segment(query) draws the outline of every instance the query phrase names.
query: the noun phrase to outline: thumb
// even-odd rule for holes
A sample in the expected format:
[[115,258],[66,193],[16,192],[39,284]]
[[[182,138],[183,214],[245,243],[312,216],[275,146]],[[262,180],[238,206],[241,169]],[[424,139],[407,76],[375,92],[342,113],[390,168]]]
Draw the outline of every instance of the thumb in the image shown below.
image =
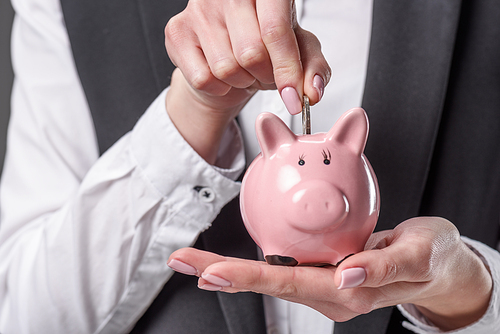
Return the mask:
[[256,5],[258,20],[260,27],[262,40],[268,52],[273,68],[274,79],[278,90],[288,110],[292,114],[296,114],[300,112],[302,108],[303,84],[303,71],[300,52],[295,32],[297,26],[296,9],[293,1],[287,0],[279,0],[275,1],[259,0]]
[[331,77],[331,70],[321,50],[321,44],[315,35],[299,26],[295,29],[300,52],[304,75],[304,94],[308,96],[311,105],[313,105],[320,101],[323,95],[325,88]]
[[300,27],[297,22],[295,2],[288,0],[269,1],[265,0],[259,0],[256,5],[262,40],[268,52],[273,68],[275,84],[288,110],[292,115],[300,113],[302,106],[302,98],[304,94],[308,96],[312,106],[322,98],[324,88],[330,79],[330,69],[321,51],[321,46],[316,36]]
[[380,287],[397,282],[422,282],[426,281],[425,270],[426,266],[421,254],[416,249],[409,249],[402,244],[394,244],[382,249],[376,249],[364,251],[354,255],[348,258],[340,264],[335,274],[334,282],[339,289],[345,289],[357,287]]

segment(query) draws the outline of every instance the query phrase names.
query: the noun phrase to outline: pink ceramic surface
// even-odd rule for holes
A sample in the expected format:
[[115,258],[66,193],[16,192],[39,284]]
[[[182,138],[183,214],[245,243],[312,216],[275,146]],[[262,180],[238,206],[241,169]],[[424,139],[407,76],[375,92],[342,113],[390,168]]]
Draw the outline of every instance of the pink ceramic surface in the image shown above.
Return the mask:
[[379,210],[379,192],[375,174],[363,153],[368,133],[368,119],[363,109],[357,108],[348,111],[341,117],[329,132],[296,136],[275,114],[265,113],[258,116],[256,123],[256,133],[262,152],[257,156],[248,169],[243,180],[240,200],[242,216],[246,227],[253,239],[261,248],[269,263],[285,265],[308,264],[336,264],[348,255],[362,251],[377,222]]

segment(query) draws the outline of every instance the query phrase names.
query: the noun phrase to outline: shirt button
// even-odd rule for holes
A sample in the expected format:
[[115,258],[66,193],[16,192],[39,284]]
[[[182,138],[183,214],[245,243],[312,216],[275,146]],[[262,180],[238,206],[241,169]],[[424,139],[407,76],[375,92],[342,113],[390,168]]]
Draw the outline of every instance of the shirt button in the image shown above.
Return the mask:
[[215,198],[215,193],[211,188],[205,187],[200,189],[198,195],[201,201],[207,203],[213,202]]

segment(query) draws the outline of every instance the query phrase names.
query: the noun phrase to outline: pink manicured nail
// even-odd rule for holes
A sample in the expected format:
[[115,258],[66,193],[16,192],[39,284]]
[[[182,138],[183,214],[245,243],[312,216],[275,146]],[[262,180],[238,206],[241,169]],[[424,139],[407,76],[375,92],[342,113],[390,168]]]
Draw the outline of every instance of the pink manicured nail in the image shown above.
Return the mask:
[[202,276],[201,277],[210,283],[222,287],[228,287],[232,285],[231,282],[230,282],[223,278],[210,274],[202,274]]
[[220,286],[207,283],[206,283],[202,285],[197,286],[201,289],[209,291],[219,291],[223,288]]
[[302,109],[302,105],[301,100],[298,95],[298,94],[294,88],[290,87],[285,87],[281,92],[281,96],[284,103],[286,107],[290,114],[294,115],[299,113]]
[[324,92],[324,82],[321,76],[317,75],[316,74],[313,80],[313,86],[317,91],[319,95],[319,96],[320,101],[322,97]]
[[194,267],[190,265],[178,260],[173,259],[167,263],[168,266],[174,270],[181,273],[189,275],[197,275],[198,273],[197,269]]
[[339,289],[343,289],[354,288],[359,286],[365,281],[366,277],[366,272],[363,268],[357,267],[359,268],[349,268],[342,271],[341,276],[341,282],[338,288]]

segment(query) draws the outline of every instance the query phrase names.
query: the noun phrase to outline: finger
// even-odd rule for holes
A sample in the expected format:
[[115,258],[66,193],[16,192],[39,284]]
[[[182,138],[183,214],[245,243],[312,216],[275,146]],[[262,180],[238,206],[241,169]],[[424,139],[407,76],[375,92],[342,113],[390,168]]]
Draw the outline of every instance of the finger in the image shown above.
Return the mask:
[[378,307],[392,305],[391,303],[380,304],[378,300],[383,300],[384,293],[372,288],[338,290],[333,281],[337,269],[333,266],[327,267],[294,267],[272,266],[262,261],[256,261],[225,257],[202,251],[186,248],[172,254],[169,266],[173,259],[185,261],[197,268],[199,278],[198,285],[201,289],[212,291],[221,291],[231,293],[251,291],[276,297],[309,306],[321,312],[335,321],[346,321],[359,314],[369,312]]
[[321,45],[318,39],[312,33],[297,26],[296,30],[296,34],[301,56],[302,65],[304,69],[304,94],[308,96],[311,105],[313,105],[320,101],[323,95],[324,90],[330,79],[331,75],[331,70],[321,50]]
[[217,285],[217,281],[213,281],[211,278],[216,277],[220,278],[229,283],[222,286],[222,290],[227,292],[248,291],[252,291],[286,299],[324,299],[327,291],[337,292],[333,282],[335,268],[300,267],[273,266],[261,261],[245,261],[217,262],[207,267],[202,275],[202,279]]
[[271,61],[268,53],[261,38],[260,29],[254,1],[232,1],[228,6],[229,9],[226,16],[227,29],[234,56],[239,64],[262,84],[274,84],[274,76]]
[[240,66],[233,53],[229,34],[226,28],[215,25],[215,28],[211,29],[210,34],[205,31],[198,34],[200,41],[201,48],[206,58],[211,71],[215,77],[231,86],[238,88],[248,88],[256,79],[246,70]]
[[257,12],[261,35],[265,46],[269,54],[273,68],[274,78],[277,87],[288,110],[292,114],[296,114],[300,112],[302,107],[303,85],[303,72],[298,45],[295,34],[296,20],[294,6],[294,2],[289,0],[279,0],[275,1],[261,0],[257,2]]
[[230,90],[231,86],[215,77],[212,73],[204,54],[197,36],[186,26],[189,19],[182,13],[170,19],[165,28],[165,44],[168,55],[172,61],[182,72],[188,83],[195,89],[216,96],[223,96]]
[[245,262],[249,264],[261,261],[254,261],[222,256],[214,253],[189,247],[182,248],[172,253],[167,261],[167,265],[173,269],[184,274],[201,276],[207,267],[215,263],[222,262]]
[[200,276],[205,269],[205,268],[214,263],[222,261],[225,261],[224,257],[210,252],[202,251],[194,248],[186,247],[188,248],[183,248],[176,251],[171,254],[167,262],[167,265],[174,270],[184,274]]
[[403,240],[393,243],[386,238],[379,242],[388,246],[384,248],[369,250],[353,255],[340,264],[334,280],[339,289],[344,289],[358,287],[383,287],[398,282],[404,282],[421,283],[429,281],[430,258],[431,254],[425,244],[417,245],[406,242]]
[[244,261],[236,261],[234,262],[217,262],[206,268],[198,282],[198,286],[202,289],[212,291],[220,291],[232,293],[251,291],[276,297],[296,303],[304,304],[322,313],[334,321],[346,321],[362,313],[369,313],[374,308],[373,297],[368,290],[357,291],[357,296],[350,290],[338,291],[332,281],[334,268],[294,267],[270,266],[264,262]]
[[374,289],[338,290],[333,281],[336,270],[333,266],[320,268],[316,267],[299,266],[295,267],[271,266],[264,262],[238,261],[236,262],[217,262],[207,267],[199,280],[199,287],[203,289],[221,291],[232,293],[246,291],[251,291],[276,297],[290,301],[304,304],[314,308],[334,320],[345,321],[361,313],[367,313],[377,307],[377,302],[381,297],[381,293]]

